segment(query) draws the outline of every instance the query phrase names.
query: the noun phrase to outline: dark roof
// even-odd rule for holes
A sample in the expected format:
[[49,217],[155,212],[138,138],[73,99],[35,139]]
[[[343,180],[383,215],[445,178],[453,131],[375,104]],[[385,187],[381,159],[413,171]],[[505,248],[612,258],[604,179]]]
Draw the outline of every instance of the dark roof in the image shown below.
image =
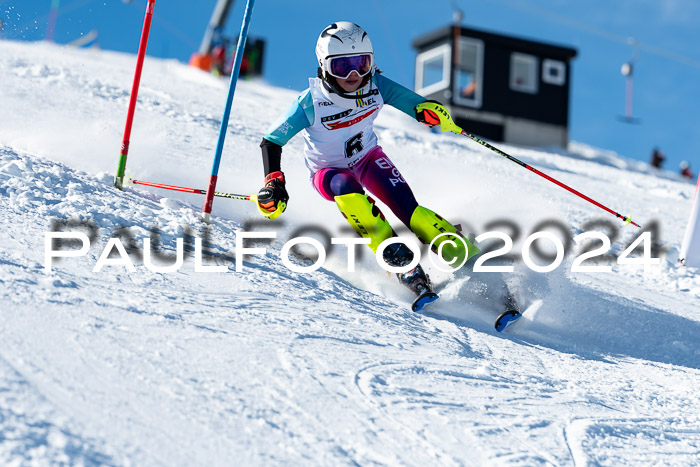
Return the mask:
[[[489,44],[501,45],[510,48],[542,55],[557,57],[568,60],[574,58],[577,54],[577,50],[572,48],[561,46],[525,39],[482,31],[465,27],[461,27],[461,35],[464,37],[470,37],[480,39]],[[413,47],[417,49],[424,49],[431,45],[442,42],[447,38],[452,38],[454,33],[454,25],[449,25],[416,38],[412,43]]]

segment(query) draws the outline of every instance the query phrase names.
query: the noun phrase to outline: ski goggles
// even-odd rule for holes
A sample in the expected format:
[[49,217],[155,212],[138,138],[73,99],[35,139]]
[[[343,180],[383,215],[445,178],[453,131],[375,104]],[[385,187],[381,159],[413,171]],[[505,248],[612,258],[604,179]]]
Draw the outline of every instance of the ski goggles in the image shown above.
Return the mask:
[[366,54],[330,57],[326,59],[326,71],[332,76],[342,79],[347,79],[354,70],[361,78],[371,72],[373,65],[373,54],[369,53],[365,53]]

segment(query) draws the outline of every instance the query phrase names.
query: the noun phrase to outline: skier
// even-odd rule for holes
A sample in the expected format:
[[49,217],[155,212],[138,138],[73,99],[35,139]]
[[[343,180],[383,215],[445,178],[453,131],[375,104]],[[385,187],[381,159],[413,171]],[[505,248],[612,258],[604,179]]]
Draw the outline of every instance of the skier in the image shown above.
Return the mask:
[[[449,131],[454,125],[447,109],[435,101],[430,101],[382,75],[376,66],[370,38],[363,28],[351,22],[336,22],[326,27],[318,38],[315,51],[319,66],[317,76],[309,79],[309,88],[300,94],[289,109],[267,130],[261,145],[266,185],[258,193],[259,210],[268,218],[275,219],[285,210],[289,197],[285,187],[285,178],[281,168],[282,147],[296,134],[303,130],[306,164],[310,171],[312,184],[322,197],[334,202],[356,232],[370,241],[369,246],[374,253],[383,241],[396,235],[373,199],[365,193],[364,187],[385,204],[422,242],[429,244],[435,240],[434,251],[440,251],[443,260],[457,266],[479,254],[480,250],[443,217],[418,203],[410,187],[397,168],[378,144],[377,137],[373,130],[373,121],[384,104],[391,105],[430,127],[439,125],[442,131]],[[412,307],[416,312],[437,298],[429,278],[418,264],[414,269],[398,275],[399,281],[418,295]],[[404,243],[395,243],[384,249],[383,260],[392,267],[403,267],[413,260],[413,252]],[[518,317],[517,311],[512,310],[503,318],[503,326],[510,319]]]
[[680,172],[681,176],[682,176],[689,179],[693,179],[694,175],[691,170],[688,161],[682,161],[680,164]]
[[650,165],[653,167],[661,169],[662,166],[666,158],[665,157],[664,153],[659,150],[658,148],[654,148],[651,158]]

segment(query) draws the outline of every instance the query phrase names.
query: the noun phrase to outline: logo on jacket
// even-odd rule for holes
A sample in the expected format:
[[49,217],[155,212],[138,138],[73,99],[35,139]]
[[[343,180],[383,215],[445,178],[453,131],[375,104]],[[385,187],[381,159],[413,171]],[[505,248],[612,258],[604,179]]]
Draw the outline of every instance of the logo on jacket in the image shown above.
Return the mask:
[[[349,127],[356,124],[370,116],[378,110],[378,107],[375,107],[357,115],[352,118],[348,120],[331,123],[332,121],[340,118],[344,118],[347,114],[342,117],[336,118],[332,118],[333,116],[327,117],[323,117],[321,121],[324,127],[329,130],[334,130]],[[350,111],[346,111],[345,113]]]
[[352,113],[352,110],[347,110],[336,114],[320,118],[323,123],[327,122],[341,119],[346,117]]
[[359,108],[366,107],[376,103],[376,99],[370,97],[379,94],[379,89],[373,88],[364,94],[362,89],[358,90],[356,94],[357,98],[355,100],[355,105]]

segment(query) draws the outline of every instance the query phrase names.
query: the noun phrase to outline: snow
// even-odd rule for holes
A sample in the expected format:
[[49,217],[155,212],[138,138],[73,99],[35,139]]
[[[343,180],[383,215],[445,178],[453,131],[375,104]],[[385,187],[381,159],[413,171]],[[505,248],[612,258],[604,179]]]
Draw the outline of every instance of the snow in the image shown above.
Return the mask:
[[[573,142],[567,151],[497,145],[502,149],[649,228],[656,222],[655,251],[663,260],[651,270],[613,262],[641,232],[465,138],[431,133],[396,110],[387,107],[377,121],[379,141],[411,185],[421,203],[476,233],[500,229],[513,237],[516,257],[528,235],[541,229],[562,235],[548,220],[561,224],[571,237],[594,228],[612,237],[612,273],[572,273],[578,245],[552,273],[534,273],[517,260],[513,277],[526,312],[506,334],[493,331],[496,309],[470,295],[468,274],[448,275],[427,266],[443,296],[425,315],[410,312],[410,294],[364,253],[354,273],[347,273],[345,248],[330,252],[324,267],[308,274],[290,271],[279,257],[284,241],[320,228],[335,237],[350,236],[334,204],[322,200],[309,184],[299,136],[284,148],[283,164],[290,194],[289,210],[274,224],[263,220],[250,202],[216,198],[211,226],[199,222],[203,196],[135,186],[118,191],[111,185],[118,158],[135,61],[131,55],[1,41],[0,46],[0,190],[3,246],[0,253],[0,462],[4,465],[296,465],[700,465],[700,339],[700,275],[697,269],[678,267],[676,261],[694,194],[694,185],[613,153]],[[146,58],[126,172],[139,179],[202,188],[208,180],[228,83],[176,62]],[[241,81],[237,88],[217,189],[244,194],[257,192],[263,176],[258,145],[265,130],[297,94],[259,82]],[[53,229],[87,234],[91,247],[84,257],[54,259],[51,273],[45,273],[45,235]],[[275,231],[276,240],[246,246],[268,249],[264,255],[249,255],[236,273],[236,231]],[[178,238],[185,243],[183,267],[172,273],[151,272],[143,263],[143,239],[160,244],[154,261],[159,267],[174,263]],[[92,272],[111,236],[120,238],[137,270],[113,264]],[[194,238],[204,238],[206,266],[225,266],[226,272],[195,272]],[[399,221],[383,210],[398,231]]]

